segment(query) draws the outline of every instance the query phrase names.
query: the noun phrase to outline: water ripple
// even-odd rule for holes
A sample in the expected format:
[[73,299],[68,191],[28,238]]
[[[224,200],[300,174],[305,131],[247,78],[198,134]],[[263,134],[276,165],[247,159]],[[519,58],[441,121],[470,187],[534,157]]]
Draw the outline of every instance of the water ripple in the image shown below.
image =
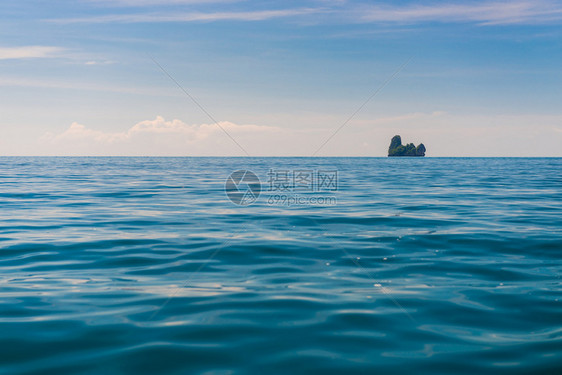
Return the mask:
[[[356,373],[445,373],[562,373],[562,159],[507,159],[265,158],[0,158],[1,203],[0,239],[0,373],[19,374],[164,373],[191,374],[318,373],[327,374]],[[270,206],[261,200],[249,207],[233,206],[223,192],[225,178],[234,170],[249,169],[265,177],[269,169],[338,169],[340,181],[337,206]]]

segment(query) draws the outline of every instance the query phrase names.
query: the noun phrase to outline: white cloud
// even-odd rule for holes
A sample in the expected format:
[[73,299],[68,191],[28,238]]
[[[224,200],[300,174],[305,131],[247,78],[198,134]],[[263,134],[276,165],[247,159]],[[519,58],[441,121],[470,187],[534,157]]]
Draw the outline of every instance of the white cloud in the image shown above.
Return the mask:
[[318,12],[318,10],[309,8],[300,8],[296,9],[269,10],[257,11],[217,12],[182,12],[158,13],[130,14],[116,14],[88,17],[76,18],[56,19],[48,20],[51,22],[63,24],[82,23],[152,23],[175,22],[202,22],[225,21],[261,21],[270,19],[291,17],[310,14]]
[[61,47],[51,46],[36,46],[0,47],[0,60],[30,59],[33,58],[60,58],[64,59],[68,62],[90,65],[105,65],[114,64],[116,61],[94,56],[88,53],[78,52]]
[[87,0],[86,2],[99,5],[116,7],[120,6],[125,7],[135,7],[156,6],[179,5],[203,4],[216,3],[232,3],[239,2],[245,0]]
[[139,95],[166,97],[184,97],[175,90],[170,90],[170,87],[124,86],[118,86],[110,82],[88,82],[73,80],[61,80],[51,79],[16,77],[10,77],[0,76],[0,87],[44,88],[53,89],[87,91],[112,92]]
[[49,58],[58,57],[60,53],[64,51],[64,48],[49,46],[20,46],[18,47],[0,47],[0,60],[16,59],[39,58]]
[[536,1],[483,1],[471,3],[436,3],[428,5],[413,4],[398,6],[376,5],[363,8],[355,15],[359,21],[366,22],[418,23],[427,22],[474,22],[482,24],[503,24],[552,22],[562,20],[562,6],[559,2],[535,0]]
[[53,142],[84,140],[110,144],[115,143],[131,141],[138,137],[149,136],[154,138],[171,136],[186,142],[192,142],[204,140],[214,135],[222,132],[221,128],[233,136],[266,132],[271,134],[280,130],[276,127],[259,125],[239,125],[226,121],[222,121],[216,124],[189,125],[180,120],[166,121],[162,116],[158,116],[153,120],[147,120],[139,122],[127,130],[122,132],[107,132],[91,129],[83,125],[76,122],[72,123],[69,128],[59,134],[47,134],[45,138]]
[[110,143],[121,140],[122,141],[126,139],[126,133],[106,133],[101,131],[90,129],[84,125],[74,122],[70,126],[66,131],[57,135],[48,134],[46,138],[56,141],[73,140],[71,141],[80,140],[92,140],[98,142],[106,142]]
[[[470,2],[452,1],[412,2],[408,4],[396,5],[391,2],[377,2],[372,5],[365,5],[365,2],[359,2],[335,0],[316,0],[309,3],[310,7],[283,9],[245,10],[217,12],[206,12],[193,10],[188,12],[174,11],[142,12],[110,14],[73,18],[53,19],[48,21],[64,24],[77,23],[139,23],[239,21],[260,21],[278,18],[288,18],[311,15],[306,20],[315,23],[370,23],[411,24],[437,22],[448,23],[468,22],[484,25],[501,24],[523,24],[556,23],[562,21],[562,5],[560,1],[548,0],[516,0],[512,1],[484,0]],[[104,0],[93,0],[89,2],[107,6],[137,7],[190,4],[203,6],[208,2],[200,0],[119,0],[114,1]],[[213,0],[213,2],[239,2],[234,0]]]
[[89,60],[85,62],[84,65],[92,66],[97,65],[108,65],[113,64],[116,62],[109,60]]

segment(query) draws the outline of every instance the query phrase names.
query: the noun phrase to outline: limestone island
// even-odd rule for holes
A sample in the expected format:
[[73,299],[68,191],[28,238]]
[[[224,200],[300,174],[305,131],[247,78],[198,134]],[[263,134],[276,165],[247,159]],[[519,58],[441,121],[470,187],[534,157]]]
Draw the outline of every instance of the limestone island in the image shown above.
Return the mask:
[[426,149],[423,143],[418,145],[417,148],[412,142],[404,146],[402,144],[400,135],[397,135],[392,138],[388,153],[389,158],[390,157],[400,156],[421,157],[425,156]]

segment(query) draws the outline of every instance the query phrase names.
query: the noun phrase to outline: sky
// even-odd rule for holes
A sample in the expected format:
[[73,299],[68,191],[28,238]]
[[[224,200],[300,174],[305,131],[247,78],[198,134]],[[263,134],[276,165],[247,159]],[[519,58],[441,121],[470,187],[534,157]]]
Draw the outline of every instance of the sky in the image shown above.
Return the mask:
[[22,0],[0,2],[0,155],[265,156],[386,156],[391,137],[400,134],[404,143],[425,143],[428,156],[562,156],[562,1],[541,0],[411,1],[300,0],[271,1],[229,0]]

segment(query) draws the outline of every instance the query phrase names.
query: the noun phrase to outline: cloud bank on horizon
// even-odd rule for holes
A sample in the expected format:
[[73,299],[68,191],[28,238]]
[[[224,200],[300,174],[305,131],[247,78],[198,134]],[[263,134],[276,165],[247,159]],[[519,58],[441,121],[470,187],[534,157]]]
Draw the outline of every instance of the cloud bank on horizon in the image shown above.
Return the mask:
[[[412,113],[358,122],[352,132],[341,137],[332,149],[337,153],[344,154],[351,148],[361,155],[373,155],[373,149],[385,150],[397,127],[413,138],[430,140],[432,155],[445,155],[455,153],[459,156],[475,156],[473,150],[483,146],[488,148],[487,156],[503,156],[502,148],[525,148],[529,142],[542,142],[542,153],[529,153],[525,156],[543,156],[545,149],[557,150],[560,139],[556,137],[544,138],[544,134],[552,133],[562,135],[562,116],[543,116],[532,128],[526,125],[537,121],[537,117],[503,116],[494,117],[480,116],[457,116],[441,112],[427,113]],[[229,141],[216,124],[187,124],[177,119],[167,120],[158,115],[155,119],[141,121],[121,132],[101,131],[75,122],[60,133],[45,133],[36,146],[49,150],[48,155],[69,154],[115,156],[125,155],[140,156],[228,156],[241,154],[236,145]],[[295,129],[256,125],[240,125],[228,122],[220,122],[220,126],[225,129],[253,156],[267,155],[272,156],[287,156],[287,144],[300,155],[309,157],[334,130],[330,127],[311,129]],[[451,123],[470,126],[470,130],[460,134]],[[517,134],[511,140],[504,135],[515,130]]]
[[229,133],[254,155],[308,155],[320,144],[411,55],[415,60],[389,84],[322,150],[321,156],[384,156],[389,138],[395,134],[423,140],[430,156],[562,156],[562,132],[560,107],[562,76],[559,68],[562,56],[562,1],[542,0],[411,1],[391,2],[310,0],[306,1],[176,0],[55,0],[47,4],[39,0],[0,4],[0,31],[7,35],[0,47],[1,138],[0,154],[71,155],[240,155],[236,145],[149,60],[148,55],[156,57],[176,80],[207,107]]

